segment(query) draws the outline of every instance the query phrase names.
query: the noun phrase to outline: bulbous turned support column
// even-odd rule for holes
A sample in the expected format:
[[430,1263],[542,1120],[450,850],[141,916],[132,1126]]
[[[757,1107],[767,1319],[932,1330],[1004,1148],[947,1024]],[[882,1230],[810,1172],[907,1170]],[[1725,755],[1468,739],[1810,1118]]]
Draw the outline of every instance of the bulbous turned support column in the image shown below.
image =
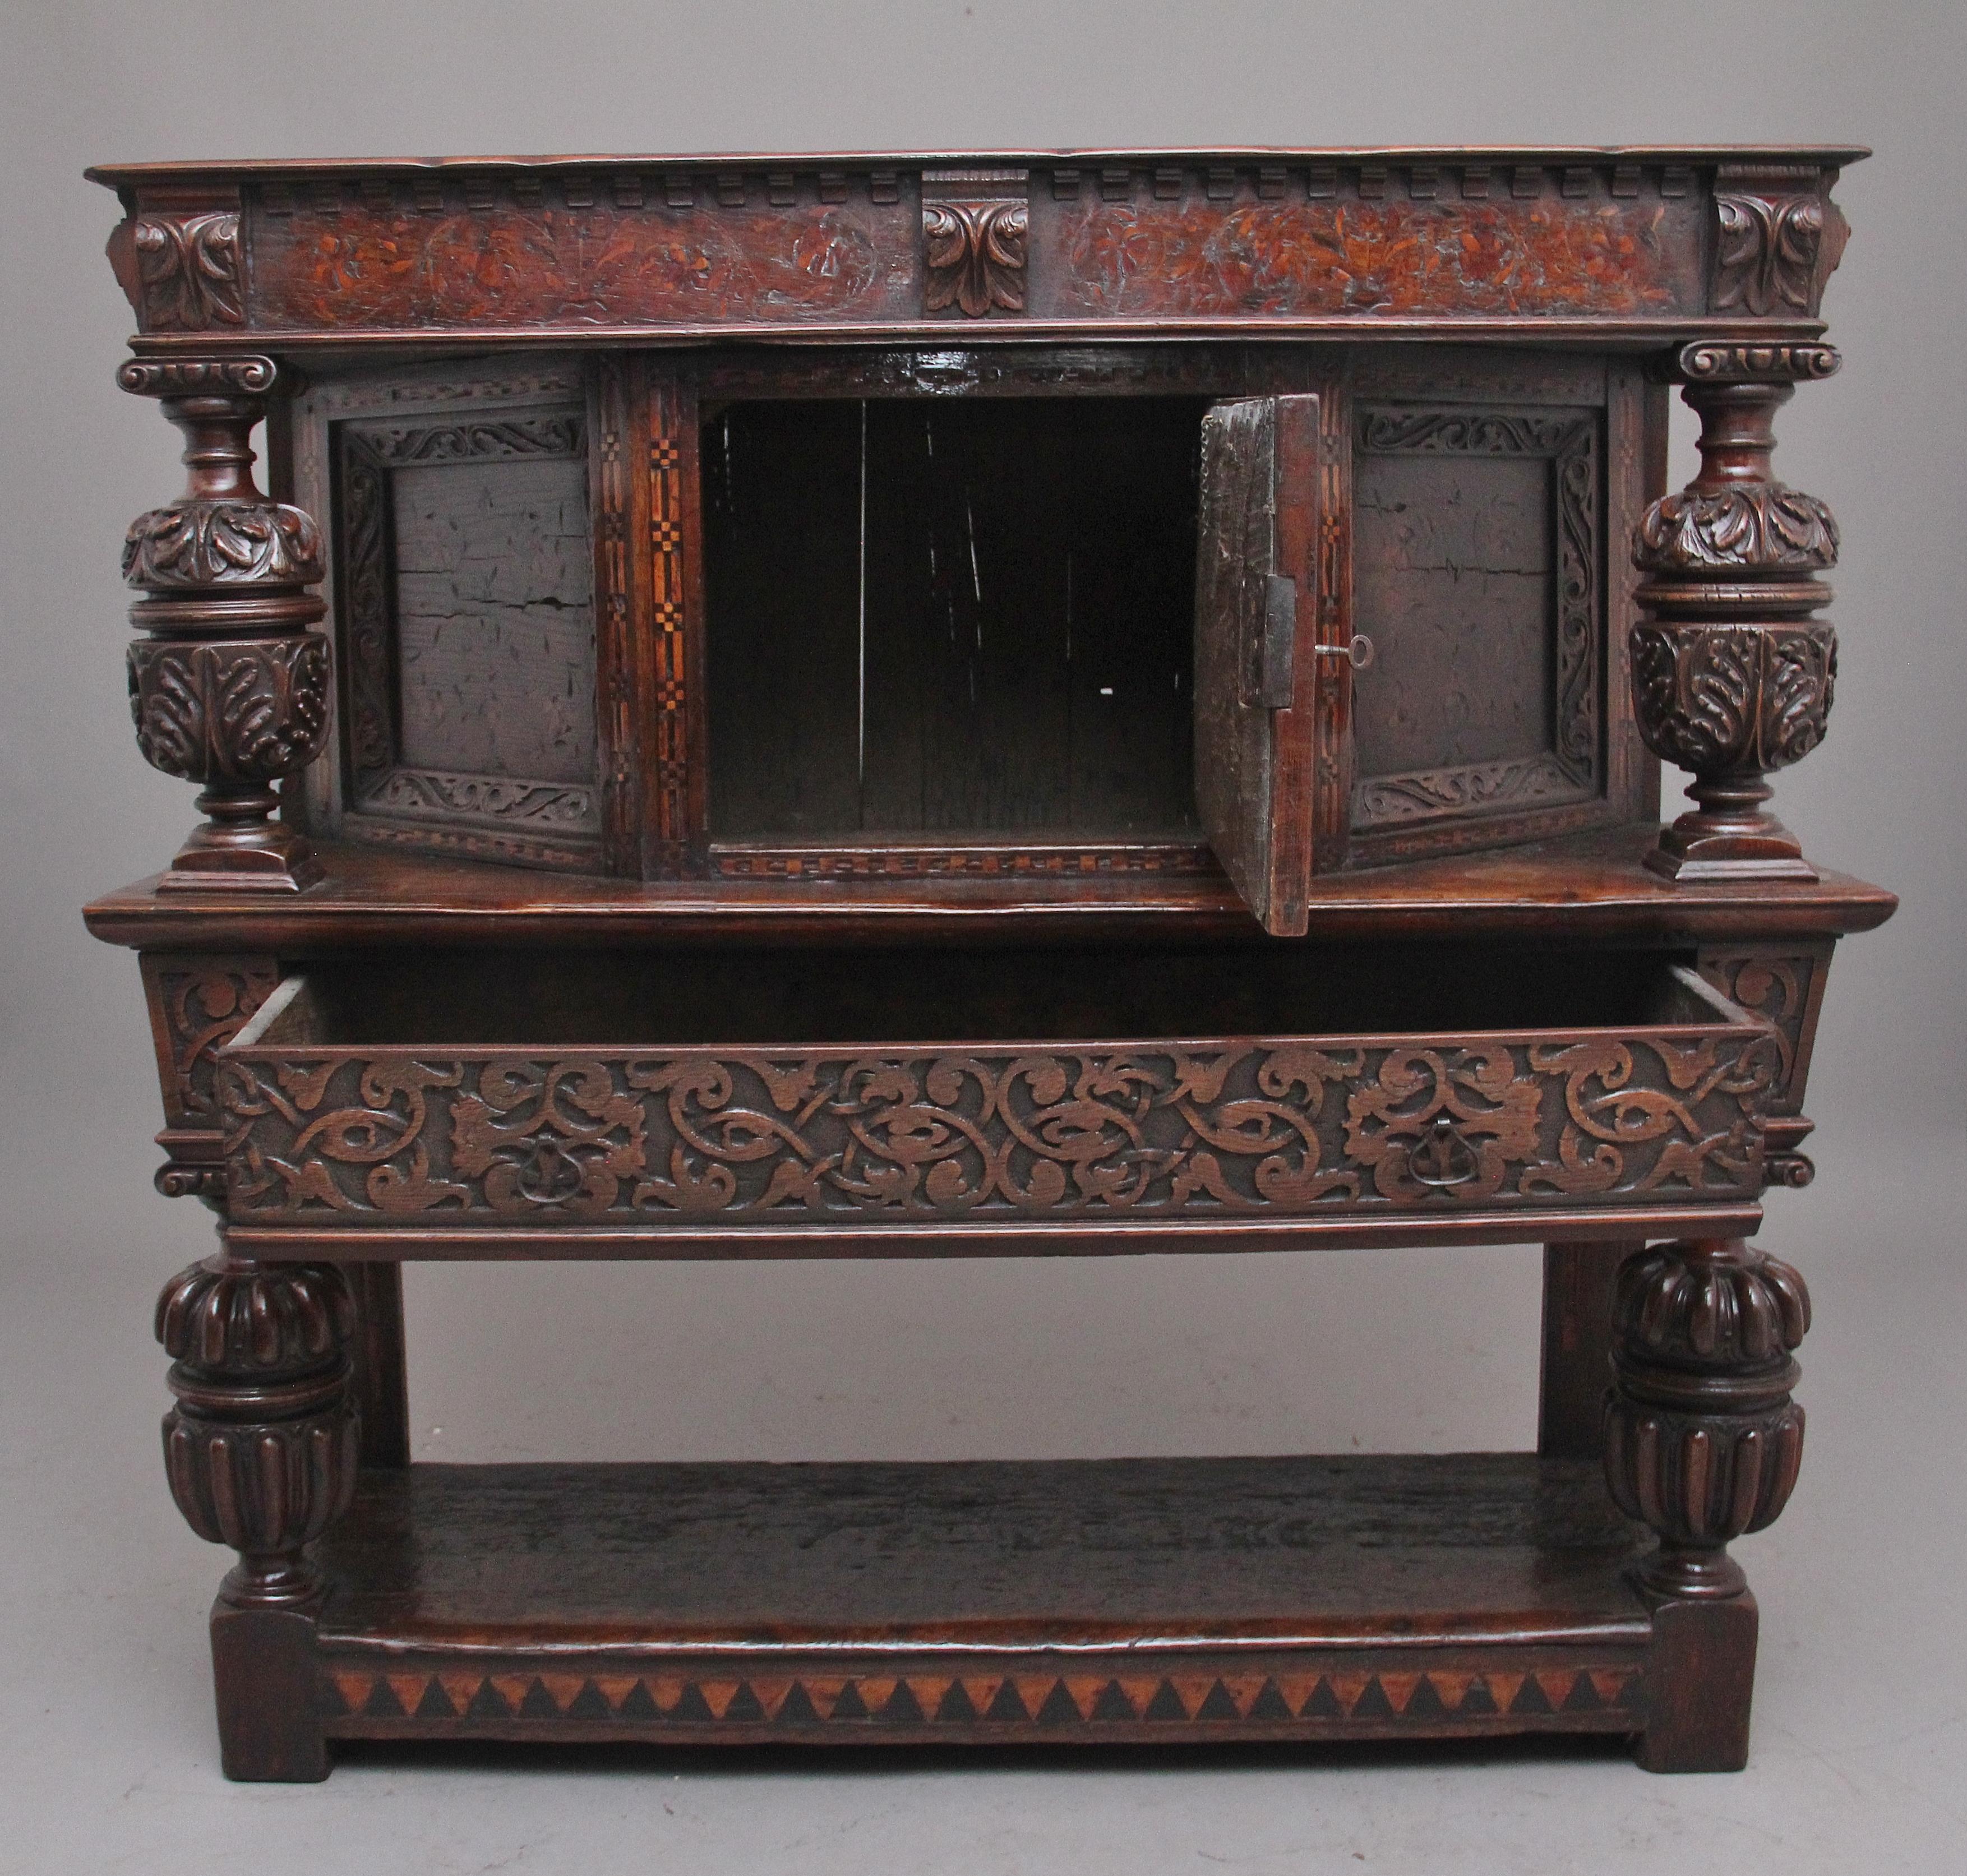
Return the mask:
[[1801,758],[1821,740],[1833,699],[1837,646],[1831,624],[1810,616],[1833,597],[1818,576],[1836,563],[1839,542],[1835,521],[1824,504],[1775,480],[1770,466],[1774,414],[1793,394],[1793,379],[1829,376],[1840,361],[1830,347],[1708,344],[1682,347],[1672,371],[1702,422],[1701,472],[1685,489],[1651,505],[1636,531],[1633,560],[1645,576],[1636,596],[1650,616],[1631,631],[1633,698],[1640,734],[1656,755],[1694,772],[1693,809],[1666,830],[1646,864],[1666,876],[1687,879],[1816,878],[1794,836],[1767,811],[1767,773]]
[[218,1256],[183,1271],[163,1289],[157,1309],[156,1335],[174,1362],[168,1379],[176,1402],[162,1427],[167,1475],[176,1504],[199,1536],[241,1553],[220,1593],[220,1603],[241,1610],[287,1608],[310,1601],[319,1587],[305,1549],[347,1510],[357,1478],[359,1427],[350,1384],[355,1307],[344,1274],[333,1266],[255,1264]]
[[1604,1451],[1608,1486],[1620,1507],[1658,1532],[1662,1543],[1638,1568],[1642,1587],[1675,1601],[1733,1598],[1746,1590],[1746,1578],[1725,1548],[1733,1539],[1772,1524],[1787,1503],[1797,1475],[1804,1434],[1804,1411],[1790,1397],[1799,1371],[1791,1354],[1809,1327],[1810,1301],[1801,1277],[1789,1266],[1737,1239],[1701,1239],[1654,1246],[1630,1258],[1620,1271],[1615,1303],[1613,1387],[1606,1405]]
[[331,671],[328,641],[309,628],[324,616],[324,601],[305,589],[323,577],[321,538],[314,521],[302,510],[271,501],[254,482],[250,438],[278,375],[270,359],[250,357],[215,360],[128,360],[118,373],[123,389],[160,397],[163,414],[186,438],[187,489],[179,501],[138,517],[127,534],[122,563],[126,580],[144,596],[131,608],[131,622],[149,634],[128,648],[129,694],[140,748],[154,767],[203,786],[197,803],[205,816],[160,883],[165,890],[299,891],[322,874],[305,838],[271,819],[279,801],[272,784],[303,769],[321,749],[328,722]]

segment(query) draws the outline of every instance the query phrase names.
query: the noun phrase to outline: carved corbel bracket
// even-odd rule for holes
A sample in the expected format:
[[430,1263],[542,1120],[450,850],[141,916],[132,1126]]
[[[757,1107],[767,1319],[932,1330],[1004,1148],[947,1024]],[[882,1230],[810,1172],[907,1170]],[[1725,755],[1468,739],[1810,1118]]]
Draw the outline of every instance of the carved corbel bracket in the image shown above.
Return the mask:
[[1828,193],[1837,173],[1810,164],[1723,164],[1717,168],[1714,187],[1714,239],[1709,296],[1710,314],[1743,313],[1754,318],[1815,318],[1825,286],[1841,258],[1849,234],[1848,224]]
[[163,414],[186,438],[187,487],[179,500],[138,517],[125,538],[122,572],[140,595],[131,620],[149,634],[128,648],[130,702],[140,750],[155,767],[204,786],[198,804],[208,818],[173,861],[160,890],[296,892],[322,877],[305,838],[271,819],[279,800],[272,784],[303,769],[321,750],[327,733],[331,681],[328,641],[311,629],[326,609],[311,587],[323,577],[323,546],[315,521],[302,510],[272,501],[254,482],[250,435],[280,376],[271,359],[244,357],[127,360],[117,375],[124,389],[159,398]]
[[1801,758],[1822,739],[1834,694],[1837,639],[1830,623],[1810,616],[1833,596],[1819,576],[1836,563],[1839,539],[1834,517],[1820,500],[1779,483],[1771,472],[1774,416],[1799,379],[1828,376],[1840,361],[1829,346],[1707,341],[1681,347],[1665,372],[1701,419],[1701,471],[1686,488],[1652,504],[1637,528],[1633,556],[1645,577],[1636,596],[1650,616],[1631,630],[1634,706],[1640,733],[1655,754],[1695,773],[1688,793],[1697,806],[1664,832],[1646,865],[1671,877],[1817,877],[1794,837],[1766,811],[1768,773]]
[[1021,312],[1025,306],[1029,221],[1029,172],[1022,169],[924,171],[922,181],[925,311],[936,313],[954,307],[969,318],[983,317],[994,309]]
[[1613,1386],[1606,1403],[1605,1460],[1609,1490],[1620,1507],[1658,1533],[1661,1546],[1638,1567],[1645,1588],[1668,1599],[1715,1599],[1739,1595],[1746,1582],[1725,1546],[1736,1538],[1772,1524],[1788,1501],[1800,1468],[1805,1416],[1791,1397],[1798,1371],[1792,1355],[1810,1325],[1810,1301],[1801,1278],[1791,1266],[1736,1238],[1659,1245],[1636,1254],[1620,1270],[1614,1310]]

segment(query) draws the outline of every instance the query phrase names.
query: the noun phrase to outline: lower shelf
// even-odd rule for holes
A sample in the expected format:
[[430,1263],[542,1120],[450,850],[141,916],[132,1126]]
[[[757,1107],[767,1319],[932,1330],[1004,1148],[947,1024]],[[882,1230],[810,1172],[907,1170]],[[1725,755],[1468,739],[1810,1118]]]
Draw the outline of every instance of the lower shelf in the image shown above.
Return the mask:
[[315,1634],[321,1726],[330,1737],[760,1742],[1185,1741],[1642,1732],[1654,1619],[1623,1573],[1647,1535],[1611,1507],[1596,1466],[1511,1454],[1442,1456],[887,1464],[422,1466],[366,1476],[354,1510],[320,1549],[330,1588]]

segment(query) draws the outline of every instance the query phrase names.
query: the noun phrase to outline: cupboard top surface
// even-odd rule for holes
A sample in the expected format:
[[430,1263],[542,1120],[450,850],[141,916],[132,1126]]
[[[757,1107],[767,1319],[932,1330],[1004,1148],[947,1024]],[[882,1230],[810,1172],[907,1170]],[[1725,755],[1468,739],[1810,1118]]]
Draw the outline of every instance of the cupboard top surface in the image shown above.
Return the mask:
[[1592,160],[1615,158],[1694,163],[1802,161],[1841,166],[1871,156],[1868,146],[1834,144],[1585,144],[1095,147],[961,151],[661,152],[357,158],[328,157],[168,160],[93,165],[84,173],[89,179],[113,189],[182,178],[309,176],[378,171],[422,172],[471,169],[528,170],[590,166],[650,163],[706,168],[751,163],[935,163],[1276,158],[1281,160],[1386,159]]

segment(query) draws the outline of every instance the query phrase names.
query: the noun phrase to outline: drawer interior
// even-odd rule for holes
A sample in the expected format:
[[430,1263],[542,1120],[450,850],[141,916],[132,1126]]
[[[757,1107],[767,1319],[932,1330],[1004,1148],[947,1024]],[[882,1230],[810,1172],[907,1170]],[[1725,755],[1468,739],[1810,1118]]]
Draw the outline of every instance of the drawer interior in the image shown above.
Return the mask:
[[1749,1020],[1668,952],[1419,946],[1336,947],[1264,944],[1158,948],[778,949],[578,953],[442,952],[297,961],[305,984],[271,1003],[236,1045],[504,1047],[763,1046],[1092,1041],[1271,1035],[1444,1034],[1742,1024]]

